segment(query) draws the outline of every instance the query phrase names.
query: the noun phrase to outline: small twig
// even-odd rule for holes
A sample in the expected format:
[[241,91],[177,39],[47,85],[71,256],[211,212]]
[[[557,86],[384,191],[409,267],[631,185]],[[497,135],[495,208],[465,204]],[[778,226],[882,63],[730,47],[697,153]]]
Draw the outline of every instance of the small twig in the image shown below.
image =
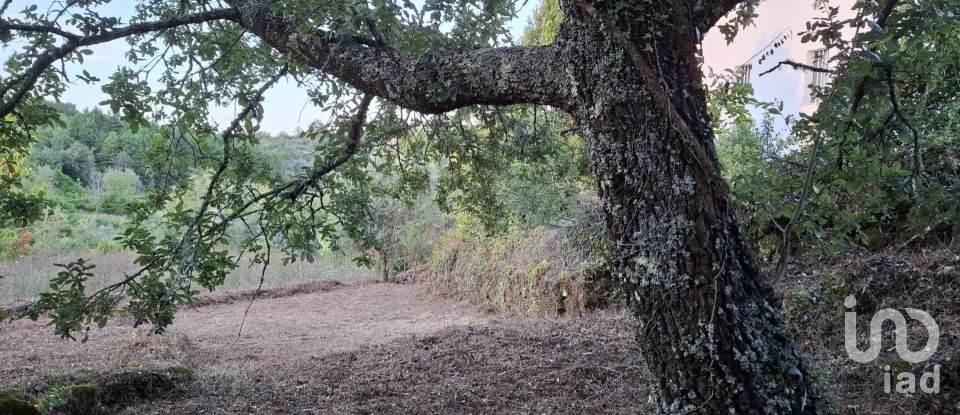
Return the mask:
[[328,159],[322,166],[311,171],[309,175],[301,180],[290,191],[283,195],[286,199],[294,200],[302,195],[322,177],[348,161],[356,154],[360,147],[360,142],[363,135],[367,115],[367,111],[373,98],[373,94],[365,94],[361,100],[356,112],[353,117],[350,131],[347,140],[346,147],[340,156]]
[[0,17],[2,17],[5,13],[9,6],[12,2],[12,0],[5,0],[0,8]]
[[787,59],[778,63],[778,64],[771,68],[759,74],[758,76],[763,76],[771,73],[777,70],[784,65],[792,66],[792,67],[813,72],[824,73],[835,73],[832,69],[827,68],[823,68],[801,63],[796,62],[792,60]]
[[[265,233],[262,233],[264,241],[266,245],[266,255],[262,265],[259,283],[245,310],[238,330],[237,341],[239,341],[241,337],[244,324],[254,301],[255,301],[260,294],[265,281],[265,273],[270,263],[272,252],[269,235]],[[263,215],[261,212],[261,221]]]
[[[208,186],[201,205],[190,229],[189,228],[180,243],[190,238],[189,235],[193,230],[193,228],[198,228],[207,209],[212,201],[213,195],[220,178],[225,171],[230,161],[230,157],[232,144],[232,139],[243,122],[254,110],[258,104],[259,105],[264,93],[274,85],[288,73],[289,67],[285,65],[277,74],[265,83],[249,98],[249,102],[241,112],[235,117],[229,126],[222,135],[223,150],[224,152],[223,157]],[[197,229],[199,239],[203,237],[202,229]]]
[[892,70],[888,64],[884,68],[887,78],[887,84],[893,112],[910,131],[912,136],[914,150],[913,155],[914,161],[910,180],[911,188],[911,192],[916,192],[916,182],[922,173],[923,167],[922,155],[919,140],[919,131],[908,119],[904,114],[902,110],[894,82]]
[[[238,11],[234,9],[219,9],[214,11],[178,16],[170,19],[132,24],[125,27],[92,35],[83,36],[71,34],[63,45],[48,50],[36,58],[29,68],[15,78],[17,81],[4,86],[0,91],[0,96],[5,96],[12,87],[16,86],[11,97],[0,105],[0,118],[10,114],[13,110],[33,87],[45,71],[55,62],[66,57],[75,52],[79,48],[108,42],[127,37],[192,24],[202,23],[214,20],[233,20],[239,17]],[[0,24],[0,29],[5,27]]]
[[812,185],[816,161],[819,152],[821,141],[820,134],[815,134],[813,145],[807,167],[806,175],[800,199],[792,217],[788,223],[784,226],[782,231],[783,239],[781,249],[781,253],[774,275],[774,280],[778,280],[782,278],[786,271],[791,249],[790,244],[790,239],[793,227],[800,217],[808,199]]

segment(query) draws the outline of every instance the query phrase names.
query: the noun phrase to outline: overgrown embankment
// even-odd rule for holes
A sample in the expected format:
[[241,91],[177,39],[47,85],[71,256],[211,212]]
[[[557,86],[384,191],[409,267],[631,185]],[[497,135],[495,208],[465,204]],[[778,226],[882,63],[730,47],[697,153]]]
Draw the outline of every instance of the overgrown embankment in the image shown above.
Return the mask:
[[18,341],[0,341],[0,357],[4,358],[0,366],[0,414],[23,415],[95,415],[113,413],[119,408],[136,401],[155,399],[168,393],[177,387],[191,383],[196,377],[188,355],[189,342],[185,336],[148,334],[148,330],[127,328],[123,330],[113,326],[91,333],[91,343],[73,343],[52,338],[50,330],[42,330],[42,323],[22,321],[4,327],[5,334]]
[[427,264],[417,271],[417,280],[427,286],[433,293],[462,299],[503,312],[539,316],[576,316],[610,303],[617,299],[603,255],[603,241],[599,229],[588,225],[561,229],[541,227],[494,237],[477,237],[455,230],[444,235],[434,249]]
[[[817,375],[829,383],[829,389],[845,414],[956,414],[960,409],[960,303],[956,300],[960,294],[960,251],[948,247],[907,251],[890,249],[872,253],[853,252],[821,257],[806,256],[797,258],[791,265],[789,274],[775,284],[782,297],[790,328],[819,371]],[[936,353],[928,360],[913,364],[902,359],[894,346],[896,337],[891,323],[884,324],[881,337],[883,346],[877,359],[870,363],[861,364],[850,359],[845,352],[845,313],[853,311],[857,315],[860,350],[866,350],[872,318],[879,310],[891,308],[902,313],[906,307],[928,312],[938,323],[940,335]],[[939,393],[932,394],[924,393],[915,386],[913,393],[896,393],[900,381],[912,374],[919,383],[923,374],[932,373],[938,365]],[[911,351],[921,350],[929,336],[925,328],[908,317],[907,344]],[[852,310],[844,306],[844,299],[852,294],[858,302]],[[885,392],[885,376],[889,381],[891,393]]]

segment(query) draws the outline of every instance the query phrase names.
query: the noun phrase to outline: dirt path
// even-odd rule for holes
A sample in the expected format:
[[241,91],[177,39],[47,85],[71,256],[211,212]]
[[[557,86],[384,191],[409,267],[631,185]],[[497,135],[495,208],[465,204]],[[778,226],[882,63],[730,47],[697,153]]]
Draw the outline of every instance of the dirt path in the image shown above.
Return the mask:
[[[428,295],[417,285],[370,284],[347,286],[317,283],[279,287],[253,304],[240,337],[237,333],[248,303],[238,292],[206,298],[212,305],[182,311],[166,336],[153,336],[125,321],[116,321],[104,329],[92,331],[89,343],[56,340],[43,322],[20,321],[0,325],[0,390],[12,385],[42,396],[45,379],[60,385],[88,379],[87,373],[137,371],[151,364],[170,370],[170,363],[184,363],[195,371],[196,379],[115,404],[105,413],[127,415],[212,414],[575,414],[592,413],[633,414],[654,413],[648,402],[650,380],[628,320],[621,310],[606,310],[568,321],[491,315],[463,303]],[[960,257],[954,251],[937,251],[914,257],[852,253],[846,258],[800,264],[780,290],[787,300],[808,299],[803,313],[793,315],[800,342],[848,414],[960,413],[957,308]],[[874,299],[876,305],[920,304],[920,308],[934,312],[941,326],[942,391],[939,395],[916,399],[884,393],[875,367],[862,367],[843,355],[843,332],[836,329],[836,303],[818,296],[831,292],[836,276],[844,276],[843,285]]]

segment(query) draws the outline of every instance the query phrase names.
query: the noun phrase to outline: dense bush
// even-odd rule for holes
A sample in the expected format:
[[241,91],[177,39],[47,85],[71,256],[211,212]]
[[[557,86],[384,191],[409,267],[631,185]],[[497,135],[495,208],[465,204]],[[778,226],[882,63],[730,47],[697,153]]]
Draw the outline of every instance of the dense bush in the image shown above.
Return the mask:
[[137,199],[140,193],[140,180],[136,173],[129,169],[120,170],[111,168],[104,172],[101,182],[99,200],[97,206],[100,211],[108,213],[123,213],[127,204]]
[[78,209],[84,209],[91,210],[95,207],[90,202],[89,190],[79,183],[71,177],[59,171],[55,173],[55,191],[49,195],[48,200],[54,205],[69,211],[75,211]]
[[91,184],[95,173],[95,160],[93,151],[86,145],[73,139],[61,130],[57,130],[44,135],[34,147],[30,155],[31,164],[38,166],[50,166],[77,181],[85,185]]
[[[824,144],[815,149],[812,144],[778,136],[768,122],[758,127],[751,122],[740,122],[718,136],[717,149],[724,177],[729,185],[740,216],[751,238],[767,253],[774,254],[781,248],[784,230],[804,198],[804,207],[792,226],[792,238],[800,244],[793,246],[809,252],[831,252],[852,248],[877,249],[917,237],[955,238],[960,226],[957,167],[960,162],[960,145],[952,134],[945,134],[925,149],[928,160],[922,179],[913,187],[908,148],[878,156],[875,148],[865,145]],[[813,165],[808,192],[804,193],[811,160]]]
[[106,253],[122,250],[115,238],[127,221],[116,217],[87,212],[72,212],[53,206],[42,218],[23,229],[29,237],[29,244],[26,251],[12,249],[22,239],[21,228],[0,228],[0,258],[6,259],[25,254],[34,255],[49,255],[63,253]]

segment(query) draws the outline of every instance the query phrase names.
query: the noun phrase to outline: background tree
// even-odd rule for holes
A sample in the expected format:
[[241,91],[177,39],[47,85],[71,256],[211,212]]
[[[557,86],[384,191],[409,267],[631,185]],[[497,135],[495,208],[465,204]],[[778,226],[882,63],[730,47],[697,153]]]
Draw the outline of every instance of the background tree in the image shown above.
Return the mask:
[[[0,135],[15,153],[27,147],[38,127],[59,120],[40,96],[59,97],[68,81],[98,82],[88,74],[69,74],[59,70],[61,61],[83,61],[89,46],[123,38],[131,42],[130,67],[122,67],[102,85],[109,98],[105,103],[134,130],[157,121],[167,142],[184,142],[212,157],[198,158],[195,167],[211,177],[197,207],[184,207],[189,179],[161,181],[148,202],[133,207],[134,219],[121,238],[124,245],[138,253],[143,268],[101,291],[85,293],[82,276],[43,295],[32,311],[55,310],[54,328],[67,337],[94,322],[102,325],[113,314],[113,296],[126,292],[134,320],[163,329],[173,320],[174,307],[196,295],[195,287],[215,289],[236,264],[236,256],[224,249],[232,221],[256,221],[255,236],[246,247],[257,263],[267,264],[277,249],[289,260],[312,258],[320,241],[354,234],[367,218],[356,213],[370,200],[358,185],[371,180],[370,170],[399,172],[401,189],[412,192],[424,189],[426,163],[441,156],[452,163],[466,161],[463,171],[482,178],[474,163],[499,159],[505,152],[479,158],[485,149],[503,149],[515,154],[510,118],[498,107],[517,104],[546,105],[566,112],[585,141],[614,253],[614,268],[637,326],[637,339],[655,381],[653,395],[662,413],[812,414],[829,412],[796,346],[786,333],[778,301],[760,273],[721,178],[698,53],[699,39],[730,12],[734,15],[718,28],[731,37],[752,19],[757,0],[674,0],[654,2],[562,1],[563,20],[554,42],[543,46],[507,46],[505,23],[515,10],[508,1],[397,2],[225,1],[142,3],[129,23],[97,13],[96,0],[55,5],[45,12],[29,7],[18,17],[7,17],[8,0],[0,8],[0,32],[5,42],[14,38],[24,46],[7,63],[7,75],[0,86]],[[334,115],[330,124],[314,126],[307,134],[318,144],[312,169],[295,178],[259,174],[252,154],[265,91],[283,79],[293,80],[310,92],[315,106]],[[906,13],[921,6],[859,2],[863,17],[873,15],[881,32],[895,9]],[[209,120],[209,103],[222,104],[237,102],[243,110],[221,133]],[[165,210],[163,232],[143,224],[160,206]],[[3,189],[8,201],[26,200],[16,188]],[[867,57],[872,44],[854,46]],[[146,65],[159,56],[166,66]],[[35,212],[18,209],[20,218]]]
[[104,212],[111,213],[119,213],[123,212],[127,204],[133,201],[139,195],[141,183],[136,173],[128,169],[107,169],[101,178],[100,191],[98,203],[98,209]]

